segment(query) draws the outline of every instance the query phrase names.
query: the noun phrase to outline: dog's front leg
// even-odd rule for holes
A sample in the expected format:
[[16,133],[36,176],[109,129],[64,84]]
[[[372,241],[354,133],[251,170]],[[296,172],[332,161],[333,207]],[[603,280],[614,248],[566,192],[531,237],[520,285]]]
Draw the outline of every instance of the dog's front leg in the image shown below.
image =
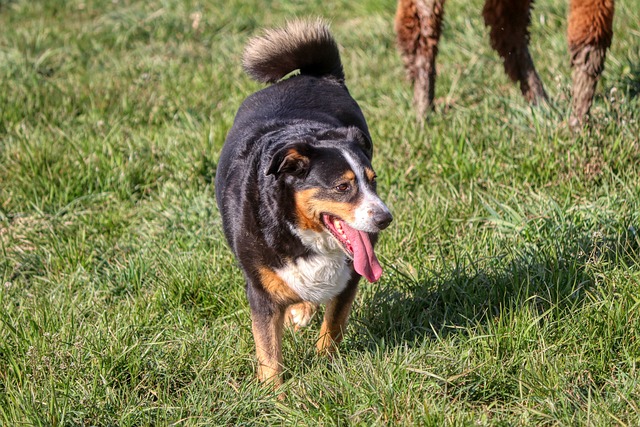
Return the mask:
[[256,350],[258,365],[258,377],[260,381],[268,381],[278,386],[282,384],[282,342],[285,308],[293,303],[301,301],[299,297],[273,270],[266,267],[258,268],[259,274],[258,279],[254,281],[248,278],[247,295],[251,309],[252,329],[256,346]]
[[322,353],[329,354],[335,351],[336,347],[342,340],[352,305],[356,295],[358,282],[361,277],[354,271],[344,291],[329,301],[326,306],[323,322],[321,326],[320,337],[317,343],[317,352]]
[[260,307],[255,309],[251,308],[252,330],[255,342],[258,366],[258,380],[272,383],[277,386],[282,385],[282,341],[284,317],[284,309],[274,304],[270,307]]

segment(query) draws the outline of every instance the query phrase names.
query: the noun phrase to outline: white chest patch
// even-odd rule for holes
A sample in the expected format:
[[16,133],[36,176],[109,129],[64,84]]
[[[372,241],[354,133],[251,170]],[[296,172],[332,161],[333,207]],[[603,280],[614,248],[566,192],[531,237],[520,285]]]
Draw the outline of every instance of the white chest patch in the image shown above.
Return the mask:
[[343,251],[333,237],[327,232],[295,231],[306,245],[316,253],[306,258],[291,262],[275,271],[303,300],[318,303],[324,303],[337,295],[344,290],[351,274],[351,270],[347,263],[347,258]]

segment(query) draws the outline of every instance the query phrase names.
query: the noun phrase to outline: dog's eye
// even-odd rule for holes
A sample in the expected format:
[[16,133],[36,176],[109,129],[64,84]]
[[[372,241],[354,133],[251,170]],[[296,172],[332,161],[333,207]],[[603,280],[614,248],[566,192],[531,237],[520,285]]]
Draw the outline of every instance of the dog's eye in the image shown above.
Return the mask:
[[372,183],[375,183],[377,178],[377,176],[378,175],[374,174],[371,180]]
[[341,193],[347,192],[351,187],[350,184],[346,183],[341,183],[335,187],[335,190]]

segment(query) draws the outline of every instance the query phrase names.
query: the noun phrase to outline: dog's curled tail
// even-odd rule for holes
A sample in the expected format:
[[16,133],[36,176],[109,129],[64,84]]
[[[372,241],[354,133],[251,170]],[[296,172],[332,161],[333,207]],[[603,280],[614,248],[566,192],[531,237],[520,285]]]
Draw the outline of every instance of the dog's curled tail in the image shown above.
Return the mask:
[[246,46],[243,57],[243,68],[255,80],[266,83],[274,83],[296,70],[300,70],[301,74],[317,76],[331,76],[340,81],[345,80],[338,47],[329,30],[326,22],[321,19],[314,20],[297,20],[289,22],[284,28],[266,30],[263,35],[252,38]]

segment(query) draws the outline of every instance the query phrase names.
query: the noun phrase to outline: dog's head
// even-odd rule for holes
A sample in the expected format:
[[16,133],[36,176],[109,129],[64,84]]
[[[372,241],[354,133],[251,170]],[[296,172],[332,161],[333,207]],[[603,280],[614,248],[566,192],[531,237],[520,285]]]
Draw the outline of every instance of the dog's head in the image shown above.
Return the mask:
[[318,131],[290,141],[276,151],[271,158],[265,175],[273,175],[276,180],[281,180],[293,196],[293,225],[299,233],[327,233],[353,261],[355,270],[370,281],[378,280],[382,271],[373,249],[369,234],[375,234],[387,227],[393,219],[389,210],[376,193],[376,175],[371,165],[372,146],[368,136],[355,127]]

